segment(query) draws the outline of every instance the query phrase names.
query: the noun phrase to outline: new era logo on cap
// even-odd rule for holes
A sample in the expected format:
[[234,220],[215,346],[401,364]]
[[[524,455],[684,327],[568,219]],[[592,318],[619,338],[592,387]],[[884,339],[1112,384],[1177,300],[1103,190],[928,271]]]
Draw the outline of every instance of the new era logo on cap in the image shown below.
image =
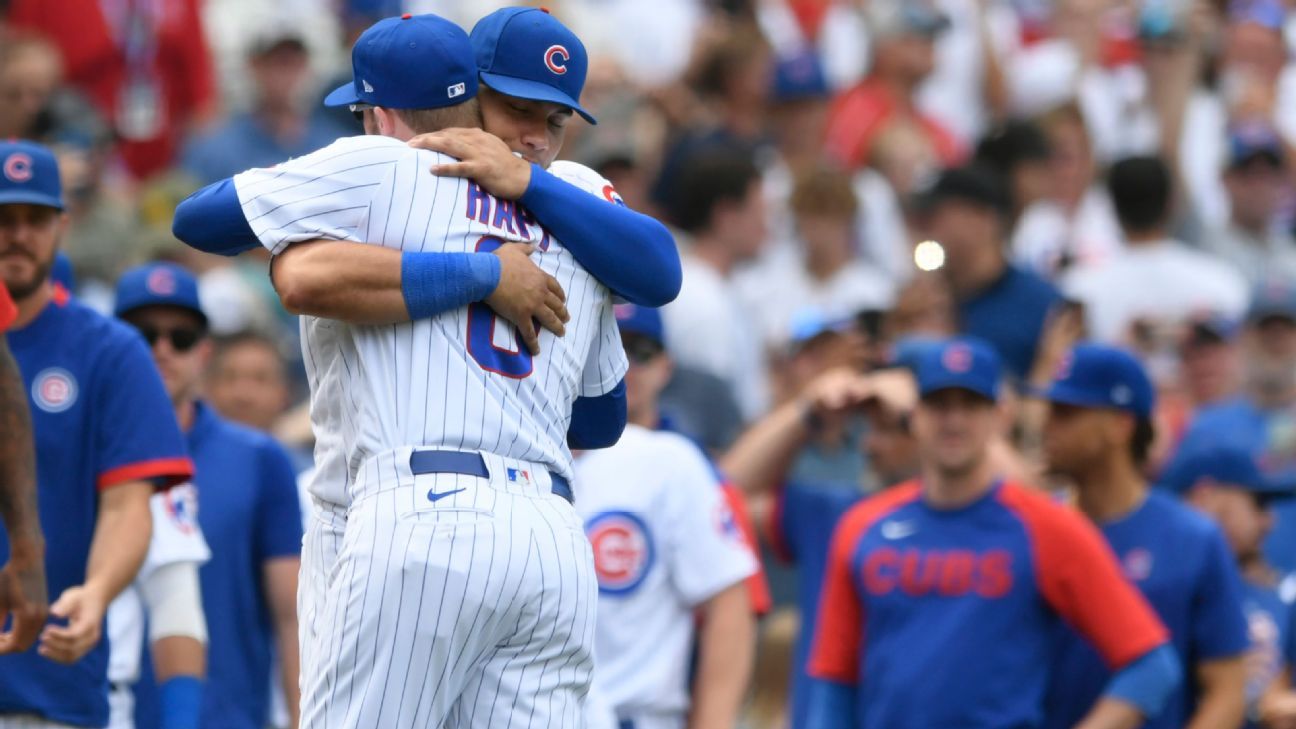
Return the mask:
[[362,85],[365,93],[373,93],[374,89],[372,85],[366,80],[362,80]]
[[466,84],[461,82],[447,87],[447,92],[448,98],[455,98],[464,95],[466,92]]

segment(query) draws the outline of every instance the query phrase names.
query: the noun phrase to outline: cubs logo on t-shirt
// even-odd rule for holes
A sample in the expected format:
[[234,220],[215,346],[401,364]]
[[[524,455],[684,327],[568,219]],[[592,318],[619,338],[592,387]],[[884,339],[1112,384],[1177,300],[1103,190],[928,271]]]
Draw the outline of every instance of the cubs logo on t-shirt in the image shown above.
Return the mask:
[[78,389],[76,380],[70,372],[61,368],[47,368],[39,373],[34,379],[32,386],[32,398],[36,405],[42,410],[49,413],[58,413],[66,411],[74,405],[77,399]]
[[647,524],[637,515],[623,511],[613,511],[596,514],[586,523],[586,532],[592,547],[600,593],[615,595],[625,594],[633,591],[644,581],[655,560],[655,550]]

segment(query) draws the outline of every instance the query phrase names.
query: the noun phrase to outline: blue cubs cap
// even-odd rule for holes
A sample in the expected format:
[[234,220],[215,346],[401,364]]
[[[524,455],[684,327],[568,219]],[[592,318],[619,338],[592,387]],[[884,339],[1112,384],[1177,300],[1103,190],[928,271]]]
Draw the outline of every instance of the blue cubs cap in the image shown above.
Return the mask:
[[1077,346],[1068,353],[1043,396],[1051,402],[1087,408],[1104,408],[1124,411],[1141,418],[1151,417],[1155,399],[1155,389],[1144,368],[1134,356],[1125,350],[1105,345],[1083,344]]
[[1246,450],[1236,446],[1217,445],[1213,442],[1204,442],[1201,446],[1177,455],[1174,461],[1161,478],[1159,484],[1177,494],[1184,494],[1204,479],[1208,479],[1220,485],[1243,489],[1255,494],[1265,501],[1296,496],[1296,491],[1264,477],[1253,455]]
[[144,264],[126,271],[117,282],[114,314],[120,317],[136,309],[149,306],[170,306],[189,310],[199,315],[205,324],[207,319],[199,300],[197,280],[193,274],[179,265],[166,262]]
[[473,52],[466,33],[457,25],[434,14],[406,15],[380,20],[361,34],[352,51],[353,81],[331,92],[323,101],[326,106],[365,104],[394,109],[429,109],[455,105],[476,97],[478,87],[477,72],[472,62]]
[[482,18],[472,29],[470,37],[482,83],[503,94],[524,99],[556,103],[570,108],[591,124],[597,124],[595,118],[578,103],[587,74],[588,59],[585,47],[576,35],[544,9],[511,7],[498,10]]
[[966,337],[961,337],[944,341],[920,354],[915,372],[920,396],[924,398],[936,392],[951,389],[967,390],[993,401],[998,399],[1001,370],[1001,361],[994,349],[982,340]]
[[25,140],[8,140],[0,142],[0,205],[11,204],[31,204],[63,210],[64,206],[59,170],[53,153],[45,146]]
[[623,333],[638,335],[651,339],[659,344],[664,345],[664,328],[662,316],[657,308],[640,306],[635,304],[626,303],[614,305],[614,312],[619,330]]
[[771,98],[775,103],[783,103],[809,99],[827,99],[831,94],[831,89],[818,54],[813,49],[806,49],[791,55],[778,59],[774,68]]

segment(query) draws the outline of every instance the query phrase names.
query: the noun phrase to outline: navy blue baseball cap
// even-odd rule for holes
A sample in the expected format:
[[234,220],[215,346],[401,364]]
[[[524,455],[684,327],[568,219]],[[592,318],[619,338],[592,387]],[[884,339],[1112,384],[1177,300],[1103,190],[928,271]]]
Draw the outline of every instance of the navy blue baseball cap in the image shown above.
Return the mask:
[[149,306],[169,306],[185,309],[196,313],[206,325],[207,318],[201,307],[197,280],[193,274],[179,265],[167,262],[158,262],[141,265],[126,271],[117,282],[114,314],[120,317],[136,309]]
[[353,81],[334,90],[323,100],[326,106],[365,104],[394,109],[429,109],[455,105],[476,97],[478,87],[477,73],[473,63],[472,47],[464,30],[452,22],[433,14],[405,15],[380,20],[361,34],[352,51]]
[[640,306],[635,304],[626,303],[614,305],[614,312],[619,330],[623,333],[638,335],[651,339],[661,345],[665,345],[663,319],[658,308]]
[[1229,131],[1229,168],[1234,169],[1245,166],[1254,160],[1263,159],[1278,167],[1283,166],[1285,155],[1284,143],[1276,130],[1270,124],[1252,121],[1235,125]]
[[54,154],[45,146],[25,140],[0,141],[0,204],[31,204],[63,210],[64,206],[59,170]]
[[1269,501],[1296,496],[1296,491],[1264,476],[1251,452],[1236,446],[1218,445],[1213,443],[1206,443],[1190,452],[1179,453],[1158,484],[1177,494],[1184,494],[1203,480],[1208,479],[1221,486],[1239,488],[1255,494],[1263,501]]
[[524,99],[556,103],[570,108],[591,124],[596,124],[596,119],[578,103],[588,71],[588,58],[585,47],[579,38],[545,9],[513,7],[498,10],[482,18],[471,31],[470,38],[482,82],[492,89],[506,95]]
[[805,49],[794,54],[779,58],[774,67],[771,98],[776,104],[809,99],[827,99],[831,94],[831,89],[822,64],[817,53],[812,49]]
[[1125,350],[1105,345],[1082,344],[1071,349],[1042,397],[1052,402],[1087,408],[1114,409],[1130,413],[1140,418],[1150,418],[1156,400],[1154,387],[1144,368],[1134,356]]
[[1002,367],[1000,357],[987,342],[967,336],[944,341],[921,354],[915,371],[920,397],[924,398],[936,392],[951,389],[967,390],[993,401],[998,399]]

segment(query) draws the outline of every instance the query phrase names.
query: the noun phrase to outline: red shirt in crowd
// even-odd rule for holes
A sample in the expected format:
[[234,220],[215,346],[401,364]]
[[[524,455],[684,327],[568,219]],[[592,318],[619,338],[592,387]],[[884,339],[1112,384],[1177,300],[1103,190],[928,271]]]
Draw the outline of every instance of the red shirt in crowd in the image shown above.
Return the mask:
[[205,113],[215,99],[213,70],[200,16],[200,0],[11,0],[9,18],[12,27],[31,30],[45,36],[59,48],[65,64],[65,81],[85,93],[119,134],[118,152],[131,174],[140,180],[169,167],[188,124],[195,116]]
[[834,102],[827,125],[826,146],[828,153],[854,170],[866,166],[873,142],[889,123],[903,115],[909,115],[929,139],[940,163],[944,166],[954,166],[964,158],[964,149],[952,133],[935,120],[910,107],[908,101],[900,99],[878,79],[870,77],[839,96]]

